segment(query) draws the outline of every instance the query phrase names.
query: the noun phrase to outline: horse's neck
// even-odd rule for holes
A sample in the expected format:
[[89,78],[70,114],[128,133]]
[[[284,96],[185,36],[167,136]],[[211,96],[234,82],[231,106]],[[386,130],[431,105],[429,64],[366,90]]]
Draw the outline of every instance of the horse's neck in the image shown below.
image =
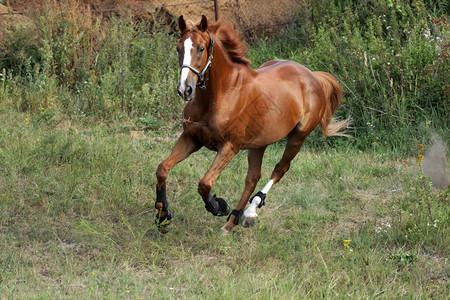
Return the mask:
[[208,106],[208,110],[214,107],[210,106],[222,107],[223,101],[227,101],[227,106],[230,105],[233,100],[239,100],[237,99],[225,99],[224,94],[228,93],[229,90],[235,88],[235,81],[237,77],[246,76],[250,76],[253,71],[250,67],[234,63],[230,59],[225,51],[222,47],[216,47],[214,50],[214,59],[213,57],[211,68],[208,75],[209,78],[206,82],[206,88],[205,93],[202,93],[203,100],[201,99],[204,105]]

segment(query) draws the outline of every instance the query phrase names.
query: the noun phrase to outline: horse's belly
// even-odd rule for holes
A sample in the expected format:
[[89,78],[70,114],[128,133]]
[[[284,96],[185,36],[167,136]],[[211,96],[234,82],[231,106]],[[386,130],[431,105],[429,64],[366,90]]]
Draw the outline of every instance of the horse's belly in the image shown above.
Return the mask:
[[[260,148],[277,142],[281,140],[287,136],[295,127],[298,123],[298,121],[292,121],[290,122],[255,122],[250,126],[247,127],[244,141],[242,143],[242,148],[245,149]],[[258,126],[255,129],[255,124]]]

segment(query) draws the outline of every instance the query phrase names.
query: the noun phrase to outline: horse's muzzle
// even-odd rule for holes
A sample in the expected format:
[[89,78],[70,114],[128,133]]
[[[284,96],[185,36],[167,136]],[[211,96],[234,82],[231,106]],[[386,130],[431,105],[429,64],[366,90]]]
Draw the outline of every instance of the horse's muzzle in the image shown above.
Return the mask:
[[178,92],[178,93],[185,101],[189,101],[193,99],[193,88],[189,85],[188,85],[184,88],[185,87],[180,85],[182,84],[179,84],[177,88]]

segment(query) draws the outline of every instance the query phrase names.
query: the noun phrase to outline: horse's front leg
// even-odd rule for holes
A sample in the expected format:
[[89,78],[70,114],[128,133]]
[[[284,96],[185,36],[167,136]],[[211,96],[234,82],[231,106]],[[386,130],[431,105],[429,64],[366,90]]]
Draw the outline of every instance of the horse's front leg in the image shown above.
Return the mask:
[[231,143],[226,143],[219,149],[217,154],[210,168],[203,178],[199,183],[198,187],[198,191],[202,198],[205,203],[205,207],[207,211],[211,212],[214,216],[221,216],[229,214],[229,207],[225,200],[210,194],[212,186],[220,174],[223,170],[229,163],[239,150],[236,146],[235,148]]
[[159,165],[156,172],[157,179],[155,208],[156,208],[158,212],[156,216],[156,223],[160,231],[164,233],[167,232],[173,215],[168,210],[168,202],[166,196],[166,179],[171,168],[176,164],[187,158],[191,154],[202,147],[191,137],[183,133],[178,140],[168,158],[161,163]]

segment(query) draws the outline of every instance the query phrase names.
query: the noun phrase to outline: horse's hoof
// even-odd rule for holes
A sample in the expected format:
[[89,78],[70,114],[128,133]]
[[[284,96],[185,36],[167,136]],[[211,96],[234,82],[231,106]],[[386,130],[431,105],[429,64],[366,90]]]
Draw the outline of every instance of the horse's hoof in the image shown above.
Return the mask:
[[221,231],[220,236],[223,237],[227,236],[231,234],[232,230],[233,227],[231,226],[227,226],[227,224],[225,224],[221,229]]
[[169,232],[172,225],[172,221],[173,215],[168,211],[163,215],[161,216],[159,212],[157,214],[155,219],[155,223],[157,226],[159,231],[163,234],[167,233]]
[[217,215],[218,216],[227,216],[230,212],[230,208],[226,201],[222,198],[218,198],[216,199],[219,205],[219,209]]
[[230,212],[230,208],[226,201],[222,198],[217,198],[216,195],[209,195],[208,198],[205,203],[205,208],[215,216],[224,216],[229,214]]
[[227,230],[222,228],[221,231],[220,236],[223,237],[227,236],[231,234],[231,232]]
[[255,225],[256,221],[256,217],[248,217],[244,215],[243,214],[241,221],[241,225],[244,227],[250,227]]

